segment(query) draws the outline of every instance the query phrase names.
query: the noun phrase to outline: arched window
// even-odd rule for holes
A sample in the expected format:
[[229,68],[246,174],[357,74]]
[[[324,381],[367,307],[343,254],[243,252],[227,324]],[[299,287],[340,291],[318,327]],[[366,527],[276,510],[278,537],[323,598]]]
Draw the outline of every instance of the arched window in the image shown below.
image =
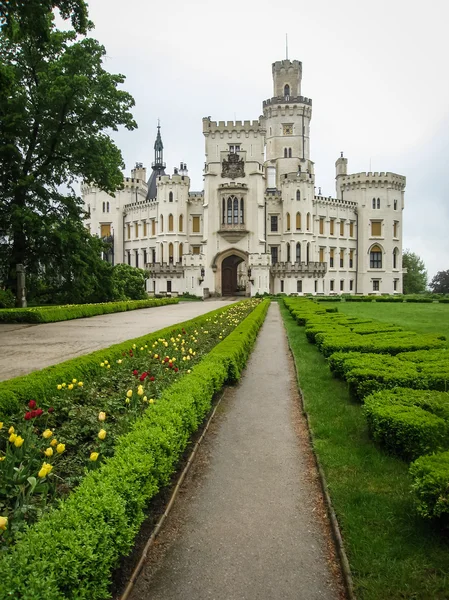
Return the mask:
[[244,201],[243,196],[240,201],[240,223],[243,224],[244,224]]
[[179,217],[179,232],[183,232],[183,214],[180,214]]
[[284,148],[284,158],[287,158],[288,154],[288,152],[287,148]]
[[173,215],[171,214],[169,214],[168,221],[168,230],[169,232],[173,232],[174,226],[174,222]]
[[380,209],[380,198],[377,198],[377,209]]
[[173,192],[170,191],[169,194],[169,202],[173,202]]
[[227,224],[232,224],[232,198],[228,198],[227,203]]
[[172,264],[173,262],[173,253],[174,249],[173,247],[173,243],[169,243],[168,251],[169,255],[169,263]]
[[108,201],[106,204],[106,212],[109,213],[110,211],[110,204]]
[[382,251],[380,247],[378,245],[374,245],[371,249],[370,254],[370,268],[382,268]]
[[299,201],[300,201],[301,197],[301,194],[299,188],[296,192],[296,200]]
[[296,245],[296,263],[300,263],[301,261],[301,246],[300,242],[297,242]]
[[290,159],[292,156],[292,148],[289,148],[288,151],[288,155]]
[[302,213],[298,212],[296,214],[296,230],[301,230],[301,214]]
[[397,269],[398,267],[398,248],[394,248],[393,253],[393,269]]
[[226,202],[224,197],[222,200],[222,224],[224,225],[226,222]]
[[394,210],[397,210],[397,200],[394,200]]
[[287,249],[287,262],[290,262],[291,258],[290,253],[291,252],[290,245],[288,242],[286,247]]
[[233,222],[234,224],[238,224],[239,222],[239,203],[237,198],[235,197],[234,196],[233,203]]
[[290,231],[291,226],[290,219],[290,214],[288,211],[286,214],[286,230],[289,231]]
[[376,200],[377,199],[373,198],[372,203],[372,208],[375,209],[376,207]]
[[306,254],[306,260],[307,264],[309,264],[310,258],[310,243],[307,243]]
[[164,247],[162,242],[160,245],[160,260],[161,264],[163,263],[164,259],[164,253],[163,251]]
[[160,215],[160,232],[162,233],[164,229],[164,222],[163,215]]
[[284,95],[286,98],[287,100],[290,95],[290,87],[287,83],[284,87]]
[[179,246],[179,262],[183,261],[182,260],[183,250],[183,243],[180,243]]
[[310,231],[310,213],[307,213],[307,220],[306,227],[307,231]]
[[105,202],[103,202],[102,205],[102,211],[104,214],[105,210]]

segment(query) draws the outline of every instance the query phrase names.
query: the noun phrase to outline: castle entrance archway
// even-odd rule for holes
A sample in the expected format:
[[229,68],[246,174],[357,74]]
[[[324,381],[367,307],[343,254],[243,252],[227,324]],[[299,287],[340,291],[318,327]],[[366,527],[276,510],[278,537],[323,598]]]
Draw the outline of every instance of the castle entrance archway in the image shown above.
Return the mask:
[[223,259],[221,267],[222,277],[222,296],[236,295],[240,290],[238,271],[239,265],[245,261],[239,256],[235,255],[231,255]]

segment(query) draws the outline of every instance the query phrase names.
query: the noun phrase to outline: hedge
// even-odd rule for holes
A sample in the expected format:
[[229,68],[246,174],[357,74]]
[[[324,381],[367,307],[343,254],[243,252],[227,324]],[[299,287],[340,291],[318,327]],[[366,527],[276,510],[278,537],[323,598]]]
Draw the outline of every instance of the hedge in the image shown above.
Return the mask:
[[[162,330],[114,345],[43,369],[29,374],[0,382],[0,421],[6,420],[10,416],[20,411],[24,403],[32,399],[45,406],[47,397],[51,397],[58,383],[75,378],[82,381],[86,381],[90,378],[99,375],[102,371],[100,363],[105,360],[113,361],[121,357],[123,351],[128,351],[133,342],[137,346],[147,343],[151,343],[159,338],[168,336],[173,329],[174,325]],[[225,306],[188,321],[176,324],[177,329],[190,325],[193,321],[200,326],[213,315],[226,311],[229,306]]]
[[268,309],[269,302],[264,301],[228,337],[211,351],[189,376],[181,379],[165,391],[158,403],[147,410],[143,417],[136,422],[131,431],[120,439],[113,457],[102,464],[98,470],[89,473],[78,488],[58,508],[51,511],[25,533],[10,553],[0,561],[0,581],[8,596],[25,600],[69,600],[97,600],[108,598],[112,571],[117,564],[119,557],[129,552],[139,528],[145,517],[145,507],[161,488],[168,483],[191,436],[210,409],[213,396],[227,382],[238,378],[245,364]]
[[407,460],[412,460],[421,455],[449,448],[449,394],[440,392],[397,388],[393,390],[385,390],[371,395],[365,398],[364,411],[367,421],[370,434],[374,440],[382,445],[386,450]]
[[447,526],[449,514],[449,451],[428,456],[423,456],[417,459],[410,467],[410,474],[413,480],[411,488],[414,495],[417,512],[423,517],[428,519],[437,518],[442,518]]
[[151,298],[143,300],[126,301],[90,304],[56,306],[16,309],[4,309],[0,310],[0,323],[45,323],[62,321],[104,314],[114,313],[179,303],[179,298],[164,298],[160,299]]

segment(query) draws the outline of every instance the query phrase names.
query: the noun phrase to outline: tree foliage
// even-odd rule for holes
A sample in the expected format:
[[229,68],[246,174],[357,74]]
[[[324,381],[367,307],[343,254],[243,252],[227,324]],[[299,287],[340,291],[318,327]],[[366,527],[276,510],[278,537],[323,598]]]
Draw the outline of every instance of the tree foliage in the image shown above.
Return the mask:
[[416,254],[407,249],[403,252],[402,261],[403,267],[407,269],[407,273],[404,274],[403,279],[403,294],[412,294],[421,293],[426,290],[427,280],[427,272],[423,260]]
[[444,271],[439,271],[433,278],[429,285],[433,293],[449,294],[449,270]]
[[146,282],[149,276],[147,271],[124,264],[119,264],[114,267],[112,279],[114,298],[118,300],[127,299],[137,300],[144,299],[148,297],[145,290]]
[[[111,194],[124,183],[121,170],[124,166],[120,151],[106,132],[123,126],[130,130],[136,127],[130,110],[134,103],[133,98],[119,87],[125,81],[122,75],[108,73],[103,67],[105,48],[92,38],[78,39],[77,31],[85,31],[89,25],[85,2],[81,0],[13,1],[8,3],[10,14],[1,14],[7,25],[0,32],[0,183],[0,252],[8,287],[15,290],[15,265],[22,262],[31,278],[44,270],[53,269],[61,282],[73,287],[73,278],[61,280],[70,271],[65,261],[73,259],[72,272],[76,271],[80,264],[90,264],[86,256],[77,267],[79,255],[73,240],[85,245],[81,253],[91,251],[90,266],[100,266],[96,259],[99,255],[99,246],[87,233],[81,234],[82,214],[81,201],[71,186],[80,178]],[[47,10],[58,7],[64,16],[71,16],[75,30],[62,32],[55,28],[53,15]],[[48,26],[43,35],[39,22],[33,29],[33,16],[39,11]],[[96,295],[92,288],[88,296]]]

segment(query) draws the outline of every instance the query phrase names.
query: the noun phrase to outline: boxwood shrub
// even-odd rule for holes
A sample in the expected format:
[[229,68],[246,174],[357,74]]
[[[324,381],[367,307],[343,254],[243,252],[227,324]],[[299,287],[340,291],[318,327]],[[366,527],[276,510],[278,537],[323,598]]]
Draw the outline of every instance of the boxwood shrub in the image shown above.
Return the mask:
[[449,520],[449,451],[427,456],[422,456],[410,465],[410,474],[413,480],[411,488],[414,495],[416,509],[421,516],[427,519],[440,519],[447,527]]

